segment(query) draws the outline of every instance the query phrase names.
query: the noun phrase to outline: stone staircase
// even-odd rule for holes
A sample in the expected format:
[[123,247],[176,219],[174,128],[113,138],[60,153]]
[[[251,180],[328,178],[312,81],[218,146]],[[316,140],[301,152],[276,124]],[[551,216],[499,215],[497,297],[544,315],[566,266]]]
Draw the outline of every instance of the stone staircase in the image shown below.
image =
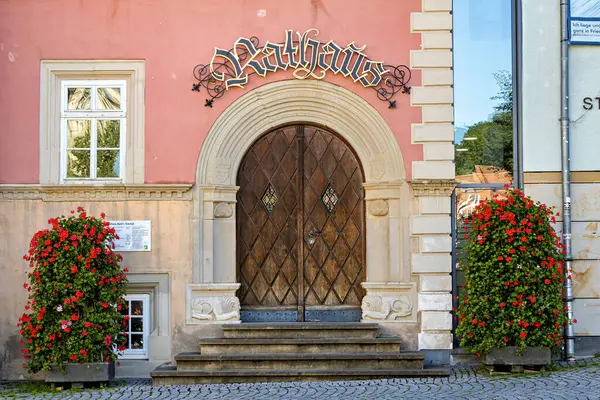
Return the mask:
[[369,379],[381,378],[449,376],[449,368],[424,368],[424,354],[420,352],[402,352],[400,339],[396,337],[380,337],[378,324],[354,323],[243,323],[222,326],[223,338],[199,340],[200,352],[179,353],[175,358],[176,364],[160,366],[151,373],[154,385],[225,383],[291,381],[314,381]]

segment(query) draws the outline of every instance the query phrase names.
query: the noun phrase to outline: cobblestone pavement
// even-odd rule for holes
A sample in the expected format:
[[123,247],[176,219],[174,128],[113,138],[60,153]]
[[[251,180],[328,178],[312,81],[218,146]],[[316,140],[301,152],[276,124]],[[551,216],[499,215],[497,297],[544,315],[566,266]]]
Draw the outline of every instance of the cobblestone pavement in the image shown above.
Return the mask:
[[573,367],[559,366],[558,370],[550,372],[520,375],[491,375],[473,367],[454,368],[449,378],[426,378],[361,381],[274,383],[206,385],[172,386],[152,386],[150,379],[140,379],[120,381],[105,389],[91,389],[80,391],[33,391],[30,386],[26,391],[20,390],[16,384],[0,385],[0,398],[73,399],[264,399],[272,400],[279,399],[397,399],[510,399],[600,399],[600,361],[584,361]]

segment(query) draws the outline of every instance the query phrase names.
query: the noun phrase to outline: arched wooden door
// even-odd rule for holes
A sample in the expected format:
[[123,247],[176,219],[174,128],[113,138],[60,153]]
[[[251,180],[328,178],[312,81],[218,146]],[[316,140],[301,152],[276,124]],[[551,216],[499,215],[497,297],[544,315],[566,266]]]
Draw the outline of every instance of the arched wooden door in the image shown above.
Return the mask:
[[249,149],[241,163],[237,179],[239,187],[236,209],[237,223],[237,274],[241,287],[239,291],[243,321],[358,321],[361,314],[360,307],[364,291],[360,285],[365,279],[365,258],[363,172],[358,160],[351,148],[335,134],[322,128],[306,125],[295,125],[277,129],[264,135]]

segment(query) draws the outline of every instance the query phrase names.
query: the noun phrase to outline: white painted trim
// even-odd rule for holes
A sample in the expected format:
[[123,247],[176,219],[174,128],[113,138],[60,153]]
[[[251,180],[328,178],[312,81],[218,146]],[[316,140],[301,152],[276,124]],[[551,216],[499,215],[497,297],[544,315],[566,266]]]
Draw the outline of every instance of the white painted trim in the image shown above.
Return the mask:
[[[122,79],[108,80],[97,80],[84,79],[80,80],[65,80],[61,82],[60,97],[61,110],[60,169],[60,184],[85,184],[91,182],[118,183],[126,181],[126,169],[127,151],[126,128],[128,120],[127,109],[127,81]],[[90,120],[90,179],[73,179],[67,177],[68,158],[67,153],[67,120]],[[97,178],[97,136],[98,122],[102,120],[118,120],[120,129],[119,158],[119,178]],[[120,100],[121,110],[117,111],[105,110],[97,111],[97,89],[103,87],[120,88]],[[91,97],[90,110],[84,111],[74,111],[68,110],[68,89],[73,87],[90,88]]]
[[[153,312],[150,308],[150,294],[132,294],[125,296],[125,300],[129,302],[134,301],[142,301],[143,307],[142,321],[143,327],[142,326],[143,332],[142,336],[143,342],[143,348],[139,350],[126,349],[119,358],[122,359],[148,359],[148,349],[149,327],[149,322],[150,316],[149,313]],[[131,310],[128,313],[131,319]],[[129,321],[130,325],[131,321]]]
[[[40,161],[39,180],[41,185],[52,185],[61,184],[61,137],[57,133],[61,128],[60,124],[62,108],[60,100],[64,81],[83,80],[92,80],[96,83],[111,82],[122,80],[126,82],[126,92],[125,109],[127,116],[127,125],[124,137],[125,144],[123,148],[125,153],[122,159],[121,172],[124,180],[104,179],[106,185],[113,185],[120,182],[127,185],[144,183],[144,166],[145,76],[145,61],[141,60],[42,60],[40,74]],[[69,181],[64,184],[80,184],[87,185],[100,183],[82,180],[74,182]]]
[[131,295],[138,294],[150,294],[150,302],[149,306],[151,311],[149,315],[148,359],[150,362],[171,360],[172,346],[172,333],[171,296],[172,290],[171,285],[172,279],[172,275],[171,271],[165,270],[157,270],[149,272],[131,272],[127,273],[128,281],[126,292]]

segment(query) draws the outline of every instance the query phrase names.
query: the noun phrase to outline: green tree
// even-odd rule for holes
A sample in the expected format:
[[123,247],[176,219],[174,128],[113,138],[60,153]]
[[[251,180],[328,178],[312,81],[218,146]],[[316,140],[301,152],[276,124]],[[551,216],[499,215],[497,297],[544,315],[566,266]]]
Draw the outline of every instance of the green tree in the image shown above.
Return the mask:
[[[98,122],[97,148],[119,148],[120,142],[120,121],[116,120],[102,120]],[[97,167],[97,177],[119,177],[119,150],[97,150],[97,155],[96,159]],[[86,178],[90,178],[90,151],[84,150],[75,150],[72,157],[69,161],[69,177]],[[90,142],[90,136],[89,127],[86,127],[84,134],[77,136],[73,139],[73,147],[78,148],[89,148]]]
[[494,112],[491,121],[479,122],[469,127],[465,137],[475,139],[465,140],[460,144],[460,149],[467,149],[456,153],[456,165],[457,175],[464,175],[472,173],[477,165],[495,166],[509,171],[513,171],[513,109],[512,76],[508,71],[500,71],[493,75],[499,87],[499,92],[490,99],[500,101],[494,108]]

